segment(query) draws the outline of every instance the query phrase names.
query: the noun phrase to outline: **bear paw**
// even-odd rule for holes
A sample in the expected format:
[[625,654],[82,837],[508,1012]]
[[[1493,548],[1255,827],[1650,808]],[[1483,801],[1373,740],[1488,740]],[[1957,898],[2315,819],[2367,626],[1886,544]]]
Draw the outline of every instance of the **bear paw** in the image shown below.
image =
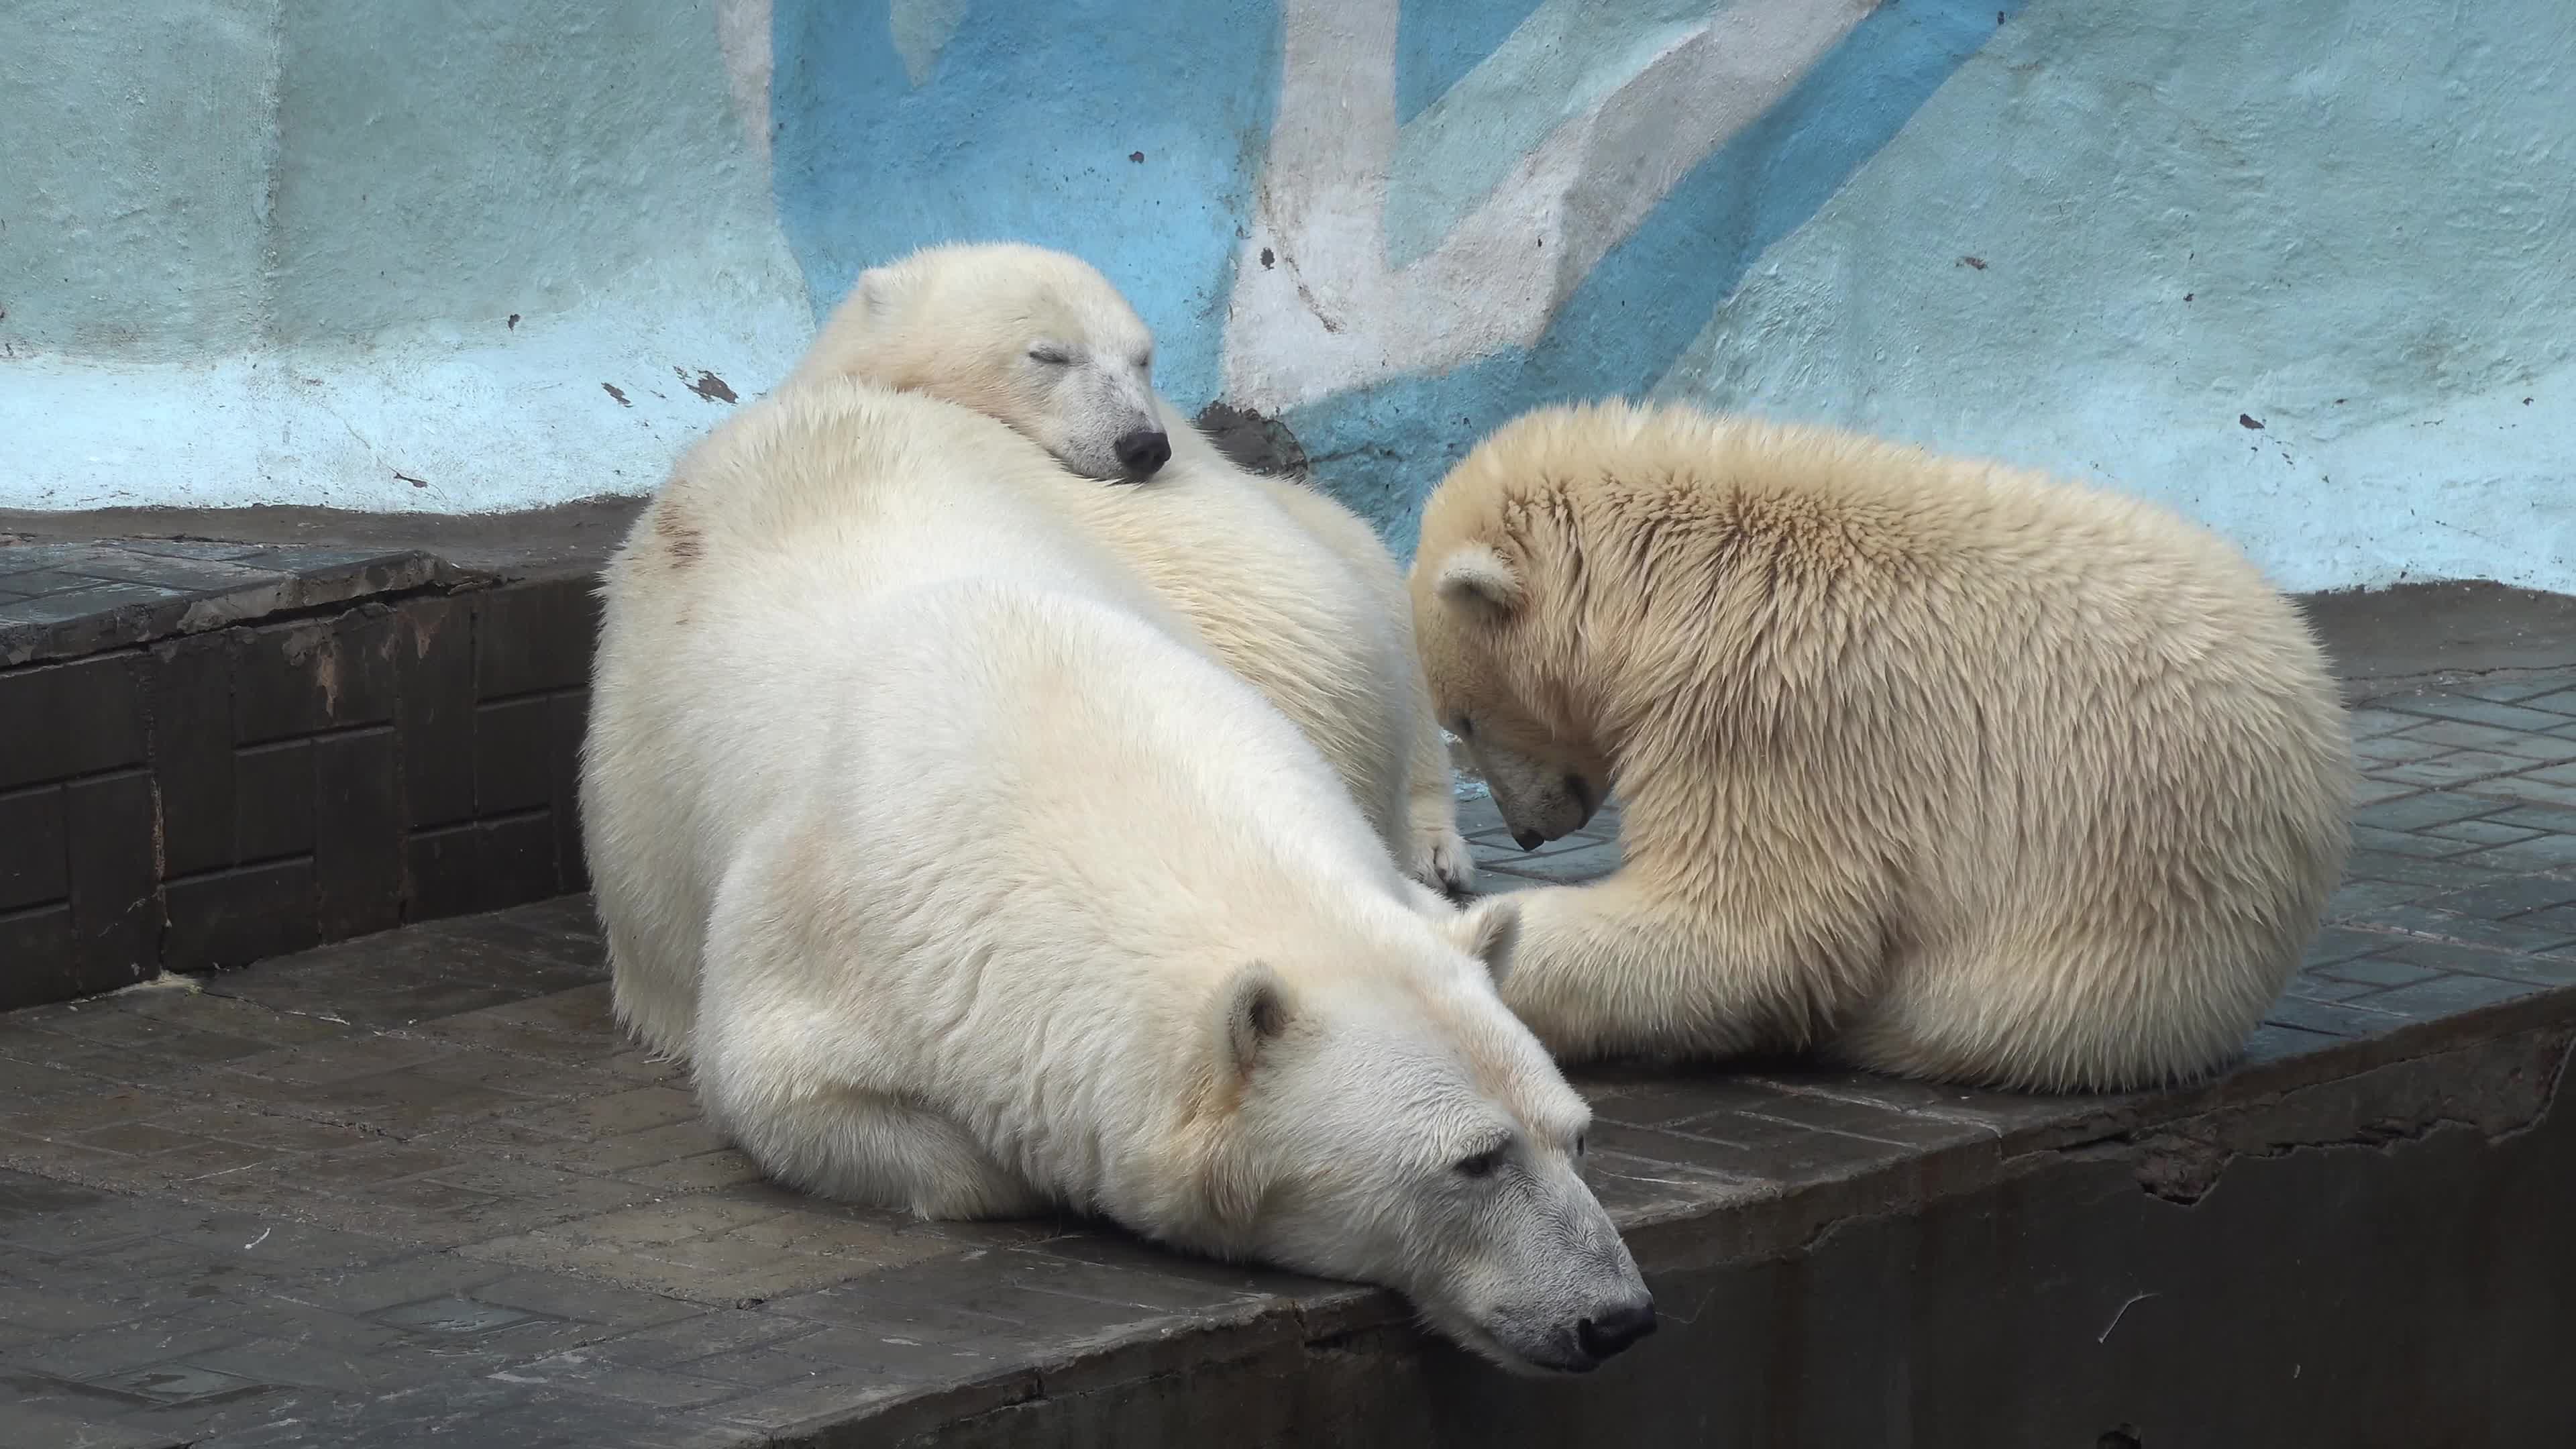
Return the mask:
[[1419,823],[1414,827],[1412,858],[1407,869],[1415,879],[1454,898],[1467,894],[1473,886],[1475,871],[1470,846],[1452,823]]

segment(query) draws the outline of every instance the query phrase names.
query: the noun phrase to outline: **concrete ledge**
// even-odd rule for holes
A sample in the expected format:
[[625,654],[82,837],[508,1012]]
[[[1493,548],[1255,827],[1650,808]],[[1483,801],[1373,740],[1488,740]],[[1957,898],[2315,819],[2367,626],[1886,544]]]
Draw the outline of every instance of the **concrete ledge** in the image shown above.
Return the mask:
[[1590,1380],[1516,1381],[1419,1332],[1391,1293],[1170,1255],[1078,1220],[926,1225],[770,1188],[698,1120],[683,1075],[618,1036],[586,902],[577,897],[330,946],[181,989],[147,990],[0,1017],[0,1382],[0,1443],[95,1442],[250,1449],[299,1443],[658,1446],[1573,1445],[1607,1441],[1852,1446],[2563,1443],[2576,1431],[2576,1397],[2560,1374],[2576,1245],[2558,1227],[2576,1179],[2576,1124],[2561,1099],[2576,1002],[2576,958],[2441,947],[2402,934],[2338,928],[2280,1010],[2227,1078],[2189,1091],[2064,1099],[1981,1093],[1775,1063],[1726,1072],[1584,1074],[1600,1122],[1586,1172],[1629,1236],[1666,1315],[1662,1333]]
[[403,923],[493,908],[583,888],[573,763],[582,733],[596,614],[588,575],[565,571],[511,582],[416,550],[303,544],[264,547],[160,541],[0,545],[0,978],[0,1008],[69,999],[180,972],[227,967]]

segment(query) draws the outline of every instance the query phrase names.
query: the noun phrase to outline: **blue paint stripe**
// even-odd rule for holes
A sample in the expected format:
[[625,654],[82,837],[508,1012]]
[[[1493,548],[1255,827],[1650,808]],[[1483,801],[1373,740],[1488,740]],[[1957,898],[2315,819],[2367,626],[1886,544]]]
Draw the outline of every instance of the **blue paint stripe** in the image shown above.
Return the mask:
[[781,223],[820,314],[838,303],[861,270],[932,243],[1004,239],[1058,248],[1090,260],[1126,293],[1158,338],[1157,384],[1185,407],[1213,398],[1220,384],[1223,327],[1252,192],[1268,144],[1280,70],[1279,10],[1273,0],[1054,0],[1044,8],[971,3],[922,88],[913,89],[892,43],[887,0],[777,0],[773,12],[773,176]]
[[2024,0],[1894,0],[1861,22],[1771,110],[1692,171],[1637,230],[1595,267],[1535,346],[1478,360],[1447,373],[1411,377],[1293,409],[1286,420],[1315,462],[1319,482],[1381,527],[1400,552],[1409,555],[1423,494],[1485,433],[1529,408],[1566,400],[1641,394],[1672,364],[1765,250],[1803,225],[1921,106]]

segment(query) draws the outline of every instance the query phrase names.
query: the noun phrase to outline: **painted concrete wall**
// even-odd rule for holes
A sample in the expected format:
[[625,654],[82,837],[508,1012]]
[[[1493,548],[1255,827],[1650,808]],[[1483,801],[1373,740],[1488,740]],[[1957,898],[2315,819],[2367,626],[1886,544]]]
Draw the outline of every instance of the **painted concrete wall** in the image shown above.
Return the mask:
[[2171,502],[2229,532],[2291,588],[2471,574],[2576,592],[2576,15],[2565,0],[2333,0],[2254,6],[2203,0],[1065,0],[731,0],[709,7],[469,0],[419,7],[192,1],[135,10],[19,0],[31,46],[1,49],[0,433],[35,443],[0,466],[0,503],[289,499],[383,508],[497,507],[642,485],[723,400],[770,383],[861,267],[933,240],[1012,236],[1080,250],[1129,291],[1161,337],[1160,383],[1187,406],[1220,399],[1283,418],[1329,485],[1407,542],[1420,495],[1476,436],[1526,406],[1569,397],[1648,394],[1845,424],[2098,478]]
[[0,11],[0,506],[307,502],[367,509],[486,510],[652,485],[678,443],[782,372],[811,330],[811,305],[776,220],[766,172],[766,86],[737,83],[767,65],[765,19],[749,52],[728,53],[715,6],[580,0],[440,0],[435,5],[308,0],[159,0],[147,5],[5,0]]

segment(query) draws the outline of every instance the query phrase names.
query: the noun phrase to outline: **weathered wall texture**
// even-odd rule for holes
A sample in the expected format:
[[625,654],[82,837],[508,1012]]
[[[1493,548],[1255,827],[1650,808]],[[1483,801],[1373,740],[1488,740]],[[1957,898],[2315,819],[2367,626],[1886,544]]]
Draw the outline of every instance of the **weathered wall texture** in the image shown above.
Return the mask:
[[2099,478],[2176,504],[2238,538],[2289,588],[2473,575],[2576,592],[2576,10],[2557,0],[2447,7],[2369,0],[2249,7],[2212,0],[1413,0],[1070,0],[1037,9],[978,0],[741,0],[639,11],[576,0],[367,8],[206,0],[123,11],[23,0],[0,74],[12,169],[0,175],[0,426],[36,445],[0,467],[0,504],[290,500],[385,508],[490,508],[645,486],[681,439],[718,415],[679,385],[708,370],[744,396],[773,380],[860,268],[929,241],[1013,236],[1080,250],[1130,292],[1161,335],[1165,390],[1282,417],[1328,484],[1408,543],[1420,494],[1479,433],[1526,406],[1569,397],[1643,393],[1838,423]]
[[652,485],[678,443],[781,373],[811,328],[810,305],[775,220],[759,139],[767,116],[739,114],[714,6],[508,0],[349,5],[325,0],[173,0],[145,6],[14,0],[0,7],[0,456],[0,506],[314,502],[366,509],[486,510]]

